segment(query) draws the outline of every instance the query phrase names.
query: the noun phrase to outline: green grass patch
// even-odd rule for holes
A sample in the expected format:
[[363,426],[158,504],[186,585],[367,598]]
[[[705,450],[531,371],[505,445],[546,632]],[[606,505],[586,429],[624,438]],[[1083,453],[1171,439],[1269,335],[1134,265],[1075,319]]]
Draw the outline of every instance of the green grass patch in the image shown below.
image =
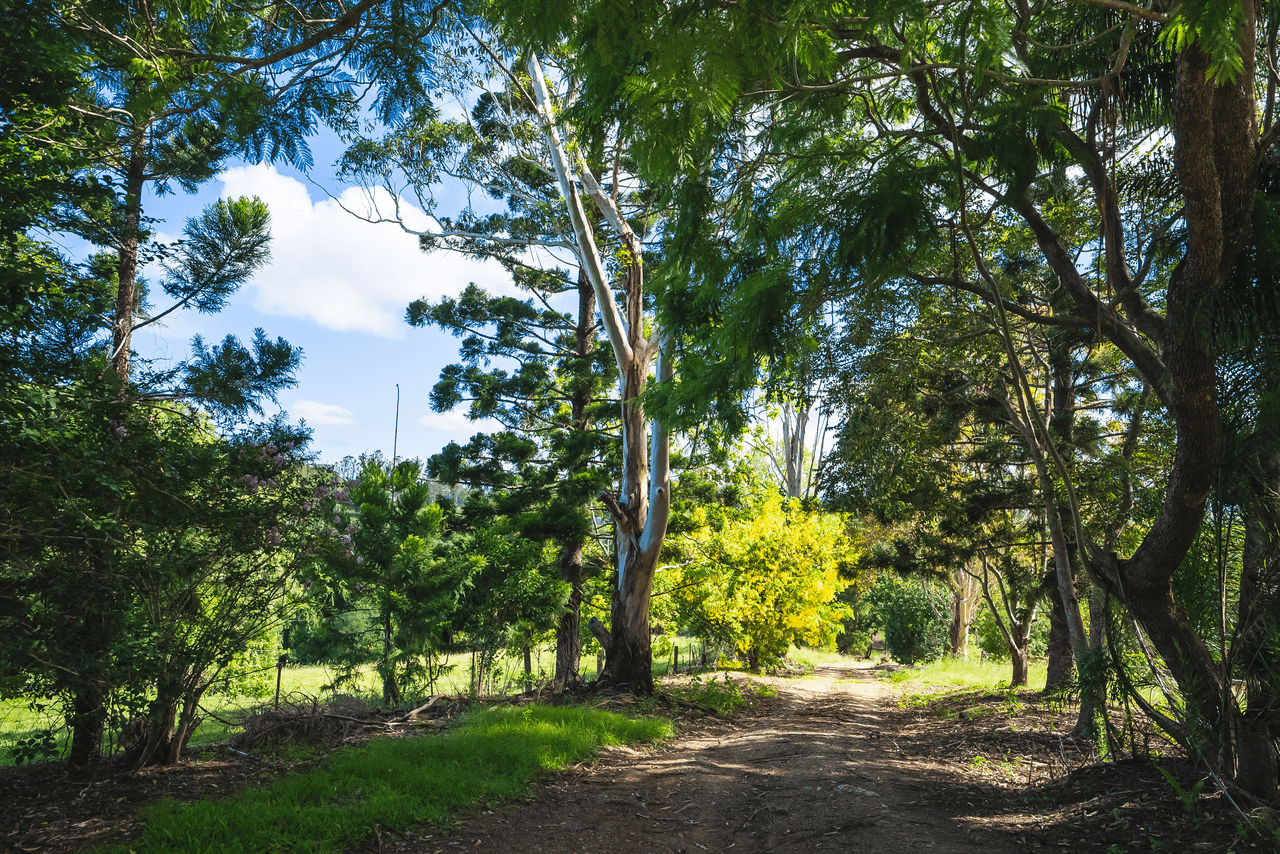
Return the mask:
[[228,799],[185,804],[163,803],[143,811],[144,830],[140,838],[115,852],[207,852],[256,854],[266,851],[342,852],[368,838],[374,825],[396,831],[420,823],[447,825],[452,810],[485,800],[518,797],[526,791],[529,781],[594,754],[602,745],[666,739],[673,733],[670,723],[663,719],[631,719],[615,713],[576,707],[527,706],[477,710],[464,717],[457,728],[445,735],[379,740],[336,756],[315,771],[291,775],[264,789],[247,789]]
[[808,668],[813,668],[823,665],[840,665],[847,664],[859,660],[852,656],[847,656],[835,651],[831,650],[792,646],[787,653],[787,658]]
[[[957,658],[945,657],[937,661],[924,665],[917,669],[896,671],[891,674],[891,681],[898,684],[945,689],[994,689],[1008,687],[1012,676],[1011,663],[969,661]],[[1048,668],[1044,661],[1032,661],[1029,671],[1028,688],[1043,688]]]

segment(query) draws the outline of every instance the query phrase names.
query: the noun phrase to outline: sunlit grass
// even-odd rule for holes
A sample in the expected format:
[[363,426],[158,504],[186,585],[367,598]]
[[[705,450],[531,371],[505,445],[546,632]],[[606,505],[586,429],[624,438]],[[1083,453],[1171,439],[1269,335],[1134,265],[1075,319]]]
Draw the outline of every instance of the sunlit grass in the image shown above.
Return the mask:
[[824,665],[833,665],[848,664],[858,660],[852,656],[847,656],[833,650],[791,646],[786,656],[791,660],[811,668]]
[[[896,671],[890,676],[893,682],[914,688],[923,687],[946,689],[965,689],[982,690],[1008,687],[1012,678],[1012,663],[961,659],[947,656],[916,669]],[[1028,688],[1043,688],[1047,673],[1046,661],[1033,659],[1029,667]]]
[[522,796],[531,780],[588,757],[605,745],[670,738],[671,722],[658,718],[632,719],[614,713],[578,707],[527,706],[472,711],[448,735],[378,740],[364,747],[341,753],[314,771],[291,775],[264,789],[246,789],[226,800],[162,804],[144,811],[142,837],[114,852],[244,852],[285,851],[336,852],[349,850],[370,837],[371,827],[393,832],[420,823],[446,825],[453,810],[476,802]]

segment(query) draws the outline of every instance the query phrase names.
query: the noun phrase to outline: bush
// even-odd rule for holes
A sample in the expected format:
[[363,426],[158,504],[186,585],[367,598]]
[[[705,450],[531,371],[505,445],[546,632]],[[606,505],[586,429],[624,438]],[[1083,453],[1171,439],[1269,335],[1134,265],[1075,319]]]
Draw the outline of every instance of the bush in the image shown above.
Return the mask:
[[935,659],[941,656],[948,644],[949,604],[940,593],[929,589],[919,579],[901,579],[886,575],[880,577],[866,595],[872,611],[882,617],[886,644],[891,657],[899,663],[910,664]]

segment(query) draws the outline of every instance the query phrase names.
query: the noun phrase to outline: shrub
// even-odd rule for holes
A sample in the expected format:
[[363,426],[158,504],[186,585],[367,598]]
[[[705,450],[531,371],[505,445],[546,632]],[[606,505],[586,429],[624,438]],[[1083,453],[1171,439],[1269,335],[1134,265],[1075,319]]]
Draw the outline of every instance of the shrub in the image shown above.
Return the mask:
[[949,605],[941,593],[930,589],[917,579],[901,579],[887,575],[880,577],[867,594],[872,610],[882,616],[886,645],[891,657],[899,663],[910,664],[938,658],[946,649],[949,614]]

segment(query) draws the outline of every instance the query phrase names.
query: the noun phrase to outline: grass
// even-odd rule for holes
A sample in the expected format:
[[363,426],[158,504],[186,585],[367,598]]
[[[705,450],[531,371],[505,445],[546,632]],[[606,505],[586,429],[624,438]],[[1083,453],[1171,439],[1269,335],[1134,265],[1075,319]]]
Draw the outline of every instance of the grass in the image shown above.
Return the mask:
[[419,824],[447,825],[454,809],[486,800],[518,797],[526,792],[529,781],[590,756],[603,745],[668,739],[673,731],[665,719],[631,719],[615,713],[576,707],[526,706],[472,711],[447,735],[382,740],[340,754],[315,771],[292,775],[265,789],[247,789],[226,800],[159,804],[143,812],[144,830],[140,838],[112,851],[122,852],[219,852],[225,854],[286,850],[341,853],[366,840],[375,825],[391,832]]
[[[13,765],[11,750],[19,741],[40,735],[46,729],[51,730],[59,752],[50,758],[57,758],[65,751],[69,735],[54,703],[45,700],[45,710],[32,709],[26,700],[0,700],[0,766]],[[334,675],[331,669],[323,666],[289,666],[282,672],[281,696],[298,695],[314,696],[322,693],[322,687],[332,681]],[[269,696],[206,695],[201,706],[219,717],[233,721],[270,700]],[[225,740],[239,731],[222,723],[215,718],[207,715],[192,737],[191,744],[198,745]],[[370,672],[359,684],[344,689],[346,693],[372,694],[375,682]]]
[[813,648],[801,648],[792,646],[787,653],[787,658],[798,663],[802,664],[808,668],[812,668],[822,665],[843,664],[856,660],[854,657],[843,655],[837,652]]
[[[945,657],[939,660],[922,666],[918,669],[897,671],[890,676],[894,683],[941,689],[971,689],[984,690],[1008,687],[1012,673],[1011,663],[973,660]],[[1042,687],[1046,677],[1046,662],[1033,660],[1030,665],[1028,687]]]

